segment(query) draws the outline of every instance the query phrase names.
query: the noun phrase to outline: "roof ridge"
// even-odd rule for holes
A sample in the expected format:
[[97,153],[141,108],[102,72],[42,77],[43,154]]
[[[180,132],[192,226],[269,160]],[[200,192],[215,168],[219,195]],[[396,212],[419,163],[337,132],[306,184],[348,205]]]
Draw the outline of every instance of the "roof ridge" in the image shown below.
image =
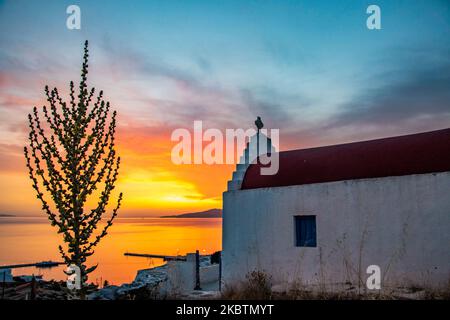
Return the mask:
[[442,132],[446,131],[450,131],[450,128],[443,128],[445,129],[441,129],[430,131],[420,132],[414,133],[404,134],[397,136],[391,136],[387,137],[364,140],[340,143],[327,145],[312,147],[295,149],[291,149],[282,151],[274,152],[275,153],[285,153],[298,151],[303,150],[310,150],[317,149],[334,147],[341,146],[358,144],[374,142],[385,140],[404,138],[415,136],[430,134]]

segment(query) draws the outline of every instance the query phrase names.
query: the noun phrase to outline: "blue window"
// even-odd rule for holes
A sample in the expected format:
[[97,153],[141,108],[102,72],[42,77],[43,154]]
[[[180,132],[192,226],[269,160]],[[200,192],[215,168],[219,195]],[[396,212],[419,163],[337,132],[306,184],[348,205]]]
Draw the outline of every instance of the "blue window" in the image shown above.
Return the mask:
[[297,247],[316,247],[316,216],[310,215],[303,216],[294,216],[295,226],[295,243]]

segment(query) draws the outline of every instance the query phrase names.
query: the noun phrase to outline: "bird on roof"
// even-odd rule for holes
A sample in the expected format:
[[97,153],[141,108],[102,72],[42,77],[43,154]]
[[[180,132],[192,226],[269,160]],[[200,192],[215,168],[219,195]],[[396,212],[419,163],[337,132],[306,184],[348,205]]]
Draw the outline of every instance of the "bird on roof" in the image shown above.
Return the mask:
[[258,130],[259,133],[259,130],[263,128],[264,125],[262,121],[260,116],[259,115],[255,121],[255,124]]

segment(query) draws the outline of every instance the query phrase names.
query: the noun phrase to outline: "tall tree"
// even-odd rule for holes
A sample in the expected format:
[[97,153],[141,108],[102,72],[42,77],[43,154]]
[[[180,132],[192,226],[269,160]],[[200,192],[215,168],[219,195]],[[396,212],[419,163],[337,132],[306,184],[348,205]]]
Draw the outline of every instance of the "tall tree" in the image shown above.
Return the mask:
[[[95,232],[107,209],[112,190],[115,188],[120,162],[115,150],[116,110],[110,115],[110,103],[104,101],[102,90],[94,98],[95,88],[88,90],[87,84],[88,66],[88,42],[86,40],[78,94],[76,102],[74,83],[70,81],[70,103],[64,102],[56,87],[50,91],[46,85],[45,92],[49,107],[45,106],[39,111],[35,106],[32,113],[28,115],[29,125],[29,146],[24,148],[26,162],[33,187],[51,224],[62,234],[65,246],[58,246],[65,264],[78,266],[81,272],[81,284],[85,287],[88,276],[97,266],[87,267],[85,260],[94,253],[94,248],[106,234],[118,212],[122,199],[122,193],[118,195],[118,200],[104,226],[99,232]],[[87,200],[97,198],[92,208],[88,209]],[[47,199],[51,197],[51,203]]]

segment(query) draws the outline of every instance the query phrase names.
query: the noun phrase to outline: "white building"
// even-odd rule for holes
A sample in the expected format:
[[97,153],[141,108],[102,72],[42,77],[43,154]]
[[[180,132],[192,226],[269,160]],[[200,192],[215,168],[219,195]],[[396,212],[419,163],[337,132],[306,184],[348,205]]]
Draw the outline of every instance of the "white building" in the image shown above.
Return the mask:
[[368,265],[378,265],[381,271],[381,284],[383,288],[397,286],[445,287],[450,282],[450,128],[432,132],[368,141],[308,149],[279,152],[279,172],[274,175],[260,175],[261,164],[239,165],[227,190],[223,195],[223,278],[225,285],[231,285],[245,279],[245,275],[255,269],[271,275],[273,284],[287,285],[291,284],[331,286],[336,285],[366,283]]
[[11,270],[10,268],[5,268],[7,269],[0,269],[0,283],[9,283],[14,282]]

